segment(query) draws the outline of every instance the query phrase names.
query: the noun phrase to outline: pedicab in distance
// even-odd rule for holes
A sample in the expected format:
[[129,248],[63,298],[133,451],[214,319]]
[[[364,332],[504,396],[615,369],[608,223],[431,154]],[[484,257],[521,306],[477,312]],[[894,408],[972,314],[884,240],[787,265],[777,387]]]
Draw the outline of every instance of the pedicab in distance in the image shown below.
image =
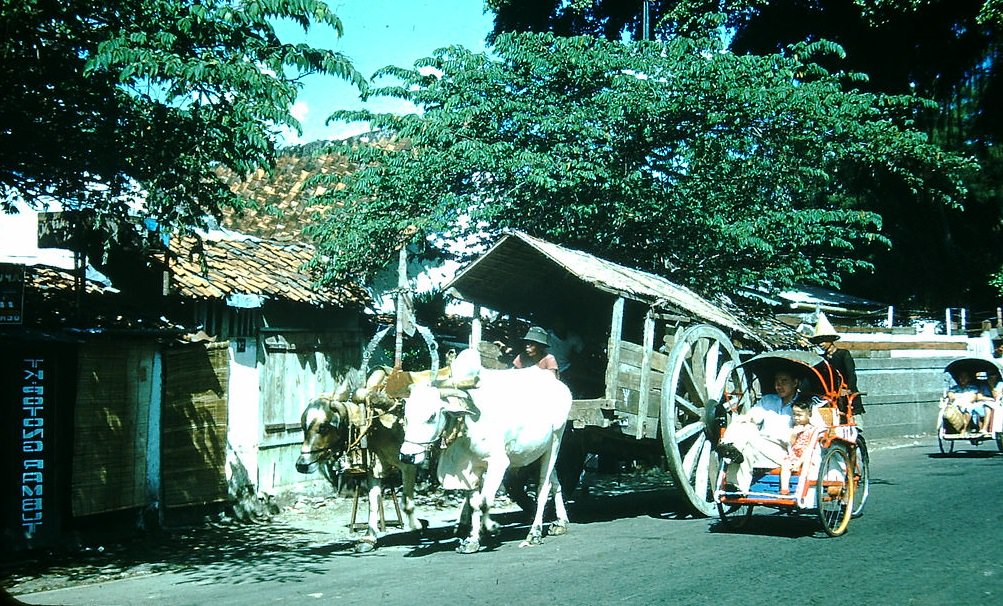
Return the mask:
[[[940,402],[936,423],[938,438],[938,445],[941,453],[953,453],[956,441],[967,441],[976,446],[987,440],[995,440],[998,449],[1003,452],[1003,404],[997,399],[981,400],[977,403],[984,406],[988,417],[987,431],[981,431],[973,423],[965,426],[962,412],[956,404],[952,404],[948,397],[948,390],[946,386]],[[957,384],[957,374],[962,371],[968,371],[974,381],[984,381],[980,377],[984,374],[988,380],[1003,370],[996,360],[985,358],[967,357],[952,361],[945,368],[945,373],[949,374]]]
[[775,351],[756,355],[738,367],[746,373],[748,387],[744,393],[725,394],[726,400],[720,405],[712,403],[708,406],[709,427],[720,429],[715,442],[727,431],[727,424],[734,415],[747,412],[762,394],[772,392],[774,374],[785,369],[801,379],[801,389],[815,396],[811,424],[816,427],[806,448],[801,469],[792,471],[789,494],[781,494],[780,469],[756,469],[748,493],[742,493],[726,483],[726,460],[720,459],[715,499],[720,518],[725,527],[741,527],[749,520],[755,507],[764,507],[792,514],[816,514],[828,536],[839,536],[846,531],[851,517],[861,514],[869,492],[869,461],[863,436],[854,421],[852,410],[856,394],[841,398],[840,394],[845,385],[840,374],[821,356],[808,351]]

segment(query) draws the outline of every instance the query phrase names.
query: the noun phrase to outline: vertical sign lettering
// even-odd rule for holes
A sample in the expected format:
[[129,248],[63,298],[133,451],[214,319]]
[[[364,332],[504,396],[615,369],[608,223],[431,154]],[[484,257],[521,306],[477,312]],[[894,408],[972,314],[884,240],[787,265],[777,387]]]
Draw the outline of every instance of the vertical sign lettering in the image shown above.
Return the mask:
[[22,360],[21,403],[21,498],[20,503],[21,523],[25,538],[31,539],[44,522],[44,460],[47,454],[45,450],[45,360],[41,358],[26,358]]

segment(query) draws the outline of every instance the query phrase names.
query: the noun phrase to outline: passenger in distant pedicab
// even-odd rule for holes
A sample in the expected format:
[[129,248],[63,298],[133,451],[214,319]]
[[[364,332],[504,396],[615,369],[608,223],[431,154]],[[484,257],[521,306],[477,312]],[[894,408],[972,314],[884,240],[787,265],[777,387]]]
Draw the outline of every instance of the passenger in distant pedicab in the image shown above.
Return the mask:
[[805,451],[816,429],[811,423],[811,411],[812,403],[810,399],[798,398],[792,405],[794,425],[790,435],[788,453],[781,464],[780,483],[780,493],[786,495],[790,493],[790,480],[793,472],[801,473]]
[[[856,369],[854,360],[850,352],[845,349],[837,347],[835,343],[839,340],[840,336],[822,311],[819,313],[813,336],[809,338],[810,342],[819,346],[822,354],[833,368],[841,374],[846,384],[846,391],[840,394],[841,398],[848,398],[856,393],[856,397],[853,401],[853,415],[865,414],[865,410],[858,390]],[[843,404],[839,407],[845,412]]]
[[993,399],[999,402],[1003,394],[1003,380],[999,371],[991,370],[986,375],[984,383]]
[[766,394],[745,414],[735,416],[729,424],[717,448],[718,454],[729,461],[726,470],[726,483],[730,485],[728,489],[747,493],[751,485],[754,468],[774,468],[780,466],[787,457],[792,423],[792,405],[799,393],[799,379],[792,373],[781,369],[774,377],[775,394]]
[[530,327],[523,338],[523,351],[516,356],[512,363],[515,368],[525,368],[536,366],[552,372],[555,377],[559,377],[558,363],[554,355],[548,352],[549,342],[546,331],[538,326]]
[[963,434],[967,434],[971,427],[982,433],[987,430],[986,426],[988,419],[986,406],[980,402],[994,399],[991,390],[985,385],[980,385],[975,382],[973,375],[969,370],[961,369],[956,372],[954,378],[955,384],[950,387],[947,394],[948,401],[958,406],[964,416]]

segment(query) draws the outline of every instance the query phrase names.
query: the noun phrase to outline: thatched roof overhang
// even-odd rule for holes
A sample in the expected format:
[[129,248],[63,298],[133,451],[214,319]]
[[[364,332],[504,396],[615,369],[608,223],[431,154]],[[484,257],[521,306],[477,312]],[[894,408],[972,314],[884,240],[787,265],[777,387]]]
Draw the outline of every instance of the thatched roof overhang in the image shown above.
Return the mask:
[[507,233],[486,252],[457,274],[446,287],[447,292],[463,300],[502,312],[546,322],[547,316],[566,311],[578,311],[577,315],[605,326],[609,321],[611,305],[619,296],[631,303],[634,315],[642,315],[651,309],[684,324],[709,323],[750,344],[755,343],[759,349],[772,347],[775,341],[746,324],[735,314],[721,305],[716,305],[689,289],[656,275],[603,260],[592,255],[553,244],[517,231]]

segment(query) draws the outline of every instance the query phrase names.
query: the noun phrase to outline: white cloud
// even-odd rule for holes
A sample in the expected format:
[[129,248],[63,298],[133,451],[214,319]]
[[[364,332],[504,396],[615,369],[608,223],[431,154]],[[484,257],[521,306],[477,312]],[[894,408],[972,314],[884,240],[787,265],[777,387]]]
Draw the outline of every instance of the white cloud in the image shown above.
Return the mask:
[[304,101],[297,101],[290,107],[290,112],[293,117],[302,123],[306,120],[310,110],[309,105]]

